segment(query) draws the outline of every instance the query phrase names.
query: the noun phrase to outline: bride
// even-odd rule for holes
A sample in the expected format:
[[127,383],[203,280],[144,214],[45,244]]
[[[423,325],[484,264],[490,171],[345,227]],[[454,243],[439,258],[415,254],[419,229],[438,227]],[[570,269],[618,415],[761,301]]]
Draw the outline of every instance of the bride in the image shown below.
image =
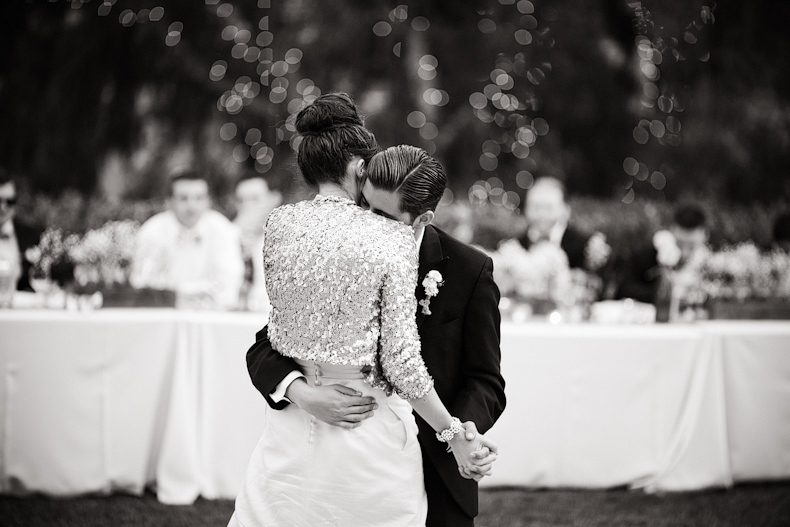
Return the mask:
[[416,321],[417,251],[412,228],[361,209],[357,204],[366,164],[378,149],[374,136],[363,126],[353,101],[346,94],[327,94],[299,112],[295,125],[302,138],[296,159],[306,182],[319,187],[316,199],[280,207],[271,213],[265,230],[264,267],[272,308],[268,334],[275,350],[296,360],[311,385],[326,383],[343,384],[375,399],[378,407],[373,416],[352,430],[331,426],[290,404],[282,411],[267,411],[264,433],[254,451],[229,526],[424,526],[427,507],[420,450],[412,408],[437,432],[435,440],[447,443],[460,469],[473,470],[475,443],[465,440],[460,421],[452,416],[440,401],[422,359]]

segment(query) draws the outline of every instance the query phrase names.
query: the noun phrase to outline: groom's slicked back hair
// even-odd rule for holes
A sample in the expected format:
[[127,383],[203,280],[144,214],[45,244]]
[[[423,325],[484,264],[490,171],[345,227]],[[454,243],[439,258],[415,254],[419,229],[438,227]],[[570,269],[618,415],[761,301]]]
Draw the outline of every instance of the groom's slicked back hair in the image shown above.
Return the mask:
[[427,211],[434,211],[441,199],[447,183],[447,177],[440,163],[425,151],[419,148],[408,145],[400,145],[388,148],[374,156],[369,163],[367,175],[372,185],[383,190],[397,192],[400,197],[400,205],[401,211],[409,213],[413,219]]
[[379,149],[374,135],[366,129],[353,101],[346,93],[330,93],[321,96],[300,111],[296,118],[296,130],[302,137],[298,147],[297,162],[303,176],[309,184],[314,185],[328,182],[340,184],[345,177],[346,166],[354,156],[359,156],[367,163]]

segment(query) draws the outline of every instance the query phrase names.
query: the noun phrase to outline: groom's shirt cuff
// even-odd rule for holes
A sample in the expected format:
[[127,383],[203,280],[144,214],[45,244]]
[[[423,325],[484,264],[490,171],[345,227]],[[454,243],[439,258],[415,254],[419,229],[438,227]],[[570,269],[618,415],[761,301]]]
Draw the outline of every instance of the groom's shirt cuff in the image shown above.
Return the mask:
[[284,400],[290,403],[292,402],[285,396],[287,388],[289,387],[292,382],[299,378],[306,377],[300,371],[294,370],[287,375],[277,386],[273,392],[271,392],[270,397],[274,403],[278,403]]

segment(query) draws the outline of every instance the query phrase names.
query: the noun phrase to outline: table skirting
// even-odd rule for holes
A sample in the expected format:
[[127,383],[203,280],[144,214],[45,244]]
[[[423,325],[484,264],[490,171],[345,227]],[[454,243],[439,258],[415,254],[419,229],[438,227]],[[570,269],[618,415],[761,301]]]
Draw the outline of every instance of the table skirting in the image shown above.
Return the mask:
[[[733,482],[790,478],[790,323],[765,321],[633,326],[524,324],[502,324],[502,371],[507,383],[507,410],[489,434],[501,449],[492,477],[484,479],[482,485],[601,488],[623,486],[670,491],[732,486]],[[233,498],[240,487],[249,457],[261,433],[267,406],[246,375],[245,353],[264,321],[258,314],[108,309],[93,312],[7,311],[0,314],[0,493],[42,492],[54,495],[123,491],[140,494],[147,485],[154,485],[161,502],[183,504],[203,498]]]

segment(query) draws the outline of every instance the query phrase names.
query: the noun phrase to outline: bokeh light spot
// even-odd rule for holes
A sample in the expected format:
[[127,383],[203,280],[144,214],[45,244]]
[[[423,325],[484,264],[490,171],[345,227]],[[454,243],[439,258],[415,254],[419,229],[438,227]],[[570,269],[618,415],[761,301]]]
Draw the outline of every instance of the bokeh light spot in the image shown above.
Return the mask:
[[520,170],[516,175],[516,182],[519,187],[525,190],[531,188],[534,183],[534,177],[530,171],[524,170]]
[[212,66],[210,71],[209,76],[212,81],[218,81],[224,78],[227,70],[227,64],[224,60],[220,60],[215,62]]
[[232,157],[236,162],[241,163],[245,161],[249,156],[249,149],[244,145],[239,144],[235,146],[232,153]]
[[400,41],[393,46],[393,53],[398,57],[402,56],[401,55],[401,51],[402,45]]
[[433,80],[437,75],[437,71],[433,68],[427,69],[420,65],[417,72],[419,77],[424,80]]
[[314,82],[310,79],[302,79],[297,82],[296,90],[300,95],[304,95],[306,90],[314,85]]
[[391,26],[388,22],[384,21],[378,21],[373,27],[373,33],[380,37],[384,37],[390,34],[392,30]]
[[636,142],[643,145],[647,143],[649,139],[649,134],[647,130],[640,126],[636,126],[633,131],[633,137]]
[[630,189],[627,194],[626,194],[622,200],[623,204],[630,204],[634,201],[635,193],[633,189]]
[[430,23],[428,19],[422,16],[418,16],[413,19],[411,25],[414,30],[419,32],[426,31],[430,27]]
[[663,137],[666,131],[664,123],[658,120],[652,120],[650,126],[650,130],[651,134],[657,138]]
[[427,120],[426,115],[419,111],[412,111],[407,117],[407,123],[413,128],[421,128],[426,124]]
[[221,18],[227,18],[232,14],[233,10],[233,5],[229,4],[230,3],[226,3],[221,5],[217,8],[217,16]]
[[537,135],[542,136],[546,135],[549,131],[549,124],[545,119],[541,118],[537,118],[533,120],[532,125],[534,128]]
[[493,154],[494,156],[498,156],[501,152],[501,148],[499,144],[495,141],[491,140],[486,140],[482,146],[482,151]]
[[535,30],[538,26],[538,22],[536,18],[532,15],[525,15],[520,18],[520,25],[524,28],[530,30]]
[[484,34],[490,34],[496,32],[496,23],[489,18],[482,18],[478,23],[478,29]]
[[483,93],[477,92],[473,92],[469,97],[469,102],[472,107],[476,109],[482,109],[486,107],[488,103],[487,97]]
[[484,152],[479,159],[479,163],[482,169],[488,171],[493,171],[497,169],[498,163],[498,157],[489,152]]
[[269,98],[272,103],[278,104],[284,101],[287,96],[287,92],[285,88],[279,87],[273,87],[269,95]]
[[532,35],[528,30],[524,29],[518,29],[514,35],[515,39],[519,44],[523,45],[527,45],[531,44],[533,40]]
[[527,77],[529,81],[533,84],[538,85],[545,80],[546,75],[541,69],[536,67],[531,69],[527,73]]
[[666,185],[666,178],[664,174],[658,171],[654,171],[650,178],[651,185],[657,190],[663,190]]
[[235,44],[231,50],[231,56],[235,59],[242,59],[247,50],[247,44]]
[[222,31],[221,36],[223,40],[228,41],[234,40],[235,37],[239,30],[236,26],[232,25],[227,25]]
[[264,47],[268,46],[272,43],[274,37],[272,32],[266,31],[262,31],[257,35],[256,40],[256,44],[260,47]]
[[236,136],[237,132],[237,128],[236,124],[232,123],[224,123],[220,128],[220,138],[226,141],[232,140]]
[[286,52],[285,57],[285,61],[290,65],[294,65],[298,63],[302,60],[303,56],[303,52],[298,48],[291,48]]
[[262,134],[260,130],[256,128],[250,128],[247,132],[245,136],[245,143],[250,146],[251,146],[257,143],[261,140]]
[[271,68],[271,72],[273,76],[279,77],[284,75],[288,73],[289,67],[288,63],[283,60],[274,62]]
[[646,164],[640,162],[638,166],[638,170],[636,175],[635,176],[636,180],[643,181],[647,180],[649,174],[649,170]]
[[668,131],[672,134],[676,134],[680,132],[681,127],[681,123],[677,118],[673,116],[669,116],[666,120],[666,127]]
[[530,148],[525,144],[516,140],[511,147],[512,153],[516,158],[520,159],[524,159],[528,157],[530,152]]
[[673,104],[672,100],[668,97],[661,95],[663,96],[659,97],[657,103],[660,110],[665,113],[670,113],[673,109]]
[[180,42],[181,38],[181,32],[170,31],[166,37],[165,41],[166,45],[171,47],[176,45]]
[[435,139],[438,135],[438,127],[434,123],[426,122],[419,130],[420,135],[425,139],[430,140]]
[[136,21],[136,14],[131,10],[127,9],[122,12],[119,16],[119,22],[125,27],[131,27]]
[[523,14],[530,14],[534,13],[535,9],[533,3],[528,0],[520,0],[517,5],[517,10]]
[[637,160],[632,157],[626,157],[623,163],[623,169],[625,173],[631,176],[635,176],[639,170],[639,164]]

